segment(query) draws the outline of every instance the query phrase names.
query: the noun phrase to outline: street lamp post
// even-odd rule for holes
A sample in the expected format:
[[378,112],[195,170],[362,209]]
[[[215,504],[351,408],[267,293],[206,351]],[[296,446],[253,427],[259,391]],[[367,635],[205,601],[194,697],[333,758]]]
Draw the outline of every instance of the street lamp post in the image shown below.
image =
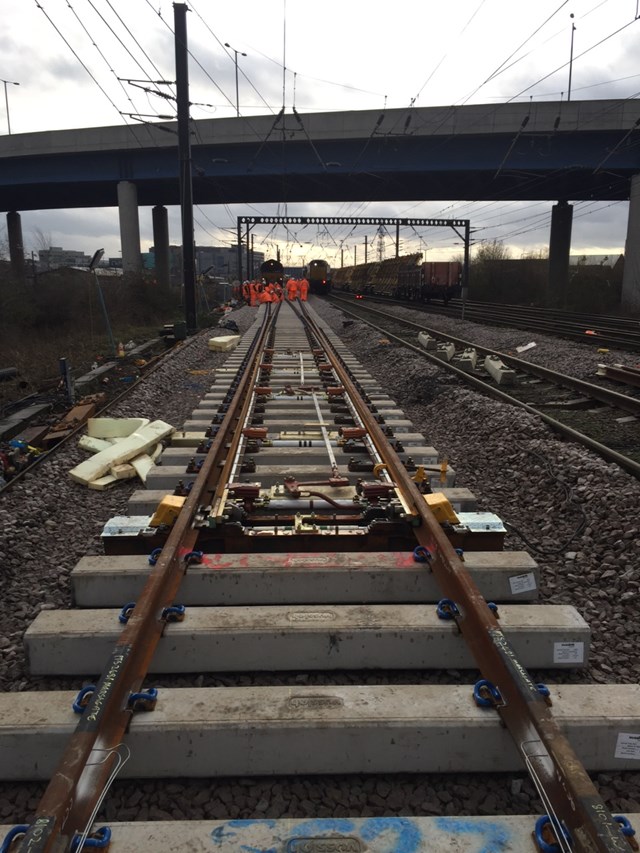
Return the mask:
[[[574,35],[576,28],[575,24],[572,19],[571,39],[570,50],[569,74],[568,89],[568,95],[567,100],[569,103],[571,96],[572,74],[572,69],[574,46]],[[569,18],[573,19],[575,14],[571,13]]]
[[239,93],[238,70],[238,54],[246,58],[247,54],[239,51],[231,47],[230,43],[225,43],[225,47],[229,48],[234,52],[235,72],[236,94],[236,107],[237,117],[240,117],[239,106]]
[[6,109],[7,121],[8,131],[8,135],[11,135],[10,119],[8,98],[7,85],[10,84],[18,86],[20,83],[13,81],[5,80],[0,78],[2,83],[4,84],[4,89]]

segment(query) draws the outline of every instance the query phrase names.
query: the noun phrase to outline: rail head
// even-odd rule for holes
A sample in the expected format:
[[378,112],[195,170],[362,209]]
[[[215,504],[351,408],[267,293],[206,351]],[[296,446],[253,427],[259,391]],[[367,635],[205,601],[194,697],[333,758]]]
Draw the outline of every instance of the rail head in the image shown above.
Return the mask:
[[239,371],[236,391],[195,482],[126,624],[119,637],[98,683],[91,693],[74,733],[70,738],[36,811],[35,819],[15,849],[27,853],[61,853],[73,848],[75,837],[83,834],[90,825],[122,759],[120,748],[133,714],[131,698],[137,696],[167,622],[165,613],[172,605],[199,534],[193,523],[205,496],[218,486],[222,459],[226,454],[226,445],[234,433],[247,403],[247,399],[256,379],[260,360],[252,356],[264,347],[276,314],[267,309],[246,360],[247,367]]
[[403,501],[418,521],[415,531],[416,539],[428,555],[427,565],[441,587],[443,594],[455,604],[455,620],[490,688],[490,705],[500,716],[511,736],[552,819],[557,821],[559,839],[563,835],[559,828],[564,823],[574,840],[573,850],[583,853],[628,851],[628,843],[552,714],[547,700],[522,665],[483,596],[466,570],[463,562],[427,505],[423,496],[359,394],[346,368],[323,329],[312,321],[307,313],[306,319],[321,342],[337,376],[358,409],[358,413],[383,457]]

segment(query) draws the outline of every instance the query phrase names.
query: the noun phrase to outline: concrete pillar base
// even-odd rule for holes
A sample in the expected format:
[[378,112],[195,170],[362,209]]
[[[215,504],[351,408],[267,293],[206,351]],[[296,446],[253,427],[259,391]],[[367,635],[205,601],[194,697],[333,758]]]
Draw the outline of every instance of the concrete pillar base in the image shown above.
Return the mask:
[[566,307],[569,279],[569,257],[570,253],[573,210],[573,206],[564,201],[559,201],[552,209],[551,228],[549,246],[549,274],[547,302],[551,307]]
[[7,230],[11,265],[14,276],[22,282],[25,278],[25,271],[24,248],[21,223],[21,218],[18,212],[12,211],[7,213],[6,217],[7,221]]
[[152,210],[153,233],[155,262],[155,274],[158,285],[168,288],[170,283],[170,261],[168,221],[167,208],[161,205],[156,205]]
[[120,181],[117,186],[123,269],[124,273],[140,274],[142,270],[140,247],[140,234],[137,199],[137,186],[129,181]]
[[625,260],[622,289],[621,306],[625,312],[640,316],[640,174],[635,174],[631,181],[629,214],[625,250]]

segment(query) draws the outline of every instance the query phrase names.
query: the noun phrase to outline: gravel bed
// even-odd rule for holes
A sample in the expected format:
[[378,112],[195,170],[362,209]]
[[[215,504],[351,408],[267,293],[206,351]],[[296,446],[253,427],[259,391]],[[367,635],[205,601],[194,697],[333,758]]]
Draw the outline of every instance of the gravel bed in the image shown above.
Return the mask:
[[[590,670],[548,677],[547,681],[639,682],[640,677],[639,638],[640,536],[636,510],[640,502],[640,483],[584,449],[559,439],[532,415],[465,388],[459,380],[404,349],[381,341],[381,335],[358,321],[343,329],[341,312],[314,298],[311,305],[330,323],[369,371],[388,390],[429,442],[438,448],[456,470],[459,484],[475,491],[481,507],[497,513],[510,525],[506,548],[530,550],[542,567],[542,600],[574,604],[593,628]],[[480,779],[470,774],[351,776],[115,783],[102,809],[106,820],[317,817],[536,813],[543,809],[531,784],[524,774],[494,774]],[[42,608],[70,606],[69,573],[82,555],[101,553],[99,534],[108,517],[125,513],[129,495],[138,485],[126,482],[109,492],[92,492],[68,480],[67,471],[85,456],[73,442],[0,497],[0,612],[4,628],[0,641],[0,687],[3,691],[78,688],[78,679],[32,679],[28,674],[22,650],[23,631]],[[159,417],[179,427],[211,384],[211,377],[188,372],[221,365],[227,356],[208,352],[205,335],[187,342],[116,408],[115,416]],[[469,681],[469,673],[429,674],[402,672],[391,675],[383,673],[244,674],[238,677],[205,675],[171,681],[174,685],[314,683],[408,683],[440,678]],[[28,822],[45,787],[37,784],[0,784],[0,820],[5,823]],[[607,774],[596,777],[603,797],[614,811],[640,811],[640,773]],[[545,358],[557,369],[576,374],[585,368],[584,347],[548,338],[544,343]],[[507,336],[515,343],[527,342],[527,334],[516,330],[485,328],[486,345],[504,349]],[[252,324],[256,312],[244,307],[231,315],[243,332]],[[472,334],[447,317],[438,319],[461,337]],[[478,324],[467,324],[478,341]]]
[[[591,383],[600,384],[623,392],[626,386],[596,377],[596,372],[599,364],[613,365],[618,364],[637,368],[640,363],[640,355],[634,352],[605,348],[607,352],[598,352],[599,346],[596,339],[588,344],[556,338],[539,332],[500,326],[485,326],[478,323],[420,311],[414,308],[373,303],[371,307],[427,327],[473,342],[479,346],[497,350],[537,365],[564,373]],[[530,343],[535,342],[535,347],[522,353],[516,352],[516,347]]]

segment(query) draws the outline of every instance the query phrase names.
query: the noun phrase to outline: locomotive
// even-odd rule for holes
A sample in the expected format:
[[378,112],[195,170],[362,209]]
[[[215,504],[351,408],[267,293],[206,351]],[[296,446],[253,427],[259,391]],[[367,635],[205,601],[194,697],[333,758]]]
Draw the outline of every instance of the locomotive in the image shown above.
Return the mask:
[[312,294],[321,295],[330,293],[331,289],[331,270],[329,264],[324,260],[312,260],[304,269],[304,275],[309,282],[309,289]]
[[269,259],[262,263],[260,267],[260,276],[265,282],[267,284],[273,283],[282,285],[284,280],[284,268],[282,264],[279,260]]

